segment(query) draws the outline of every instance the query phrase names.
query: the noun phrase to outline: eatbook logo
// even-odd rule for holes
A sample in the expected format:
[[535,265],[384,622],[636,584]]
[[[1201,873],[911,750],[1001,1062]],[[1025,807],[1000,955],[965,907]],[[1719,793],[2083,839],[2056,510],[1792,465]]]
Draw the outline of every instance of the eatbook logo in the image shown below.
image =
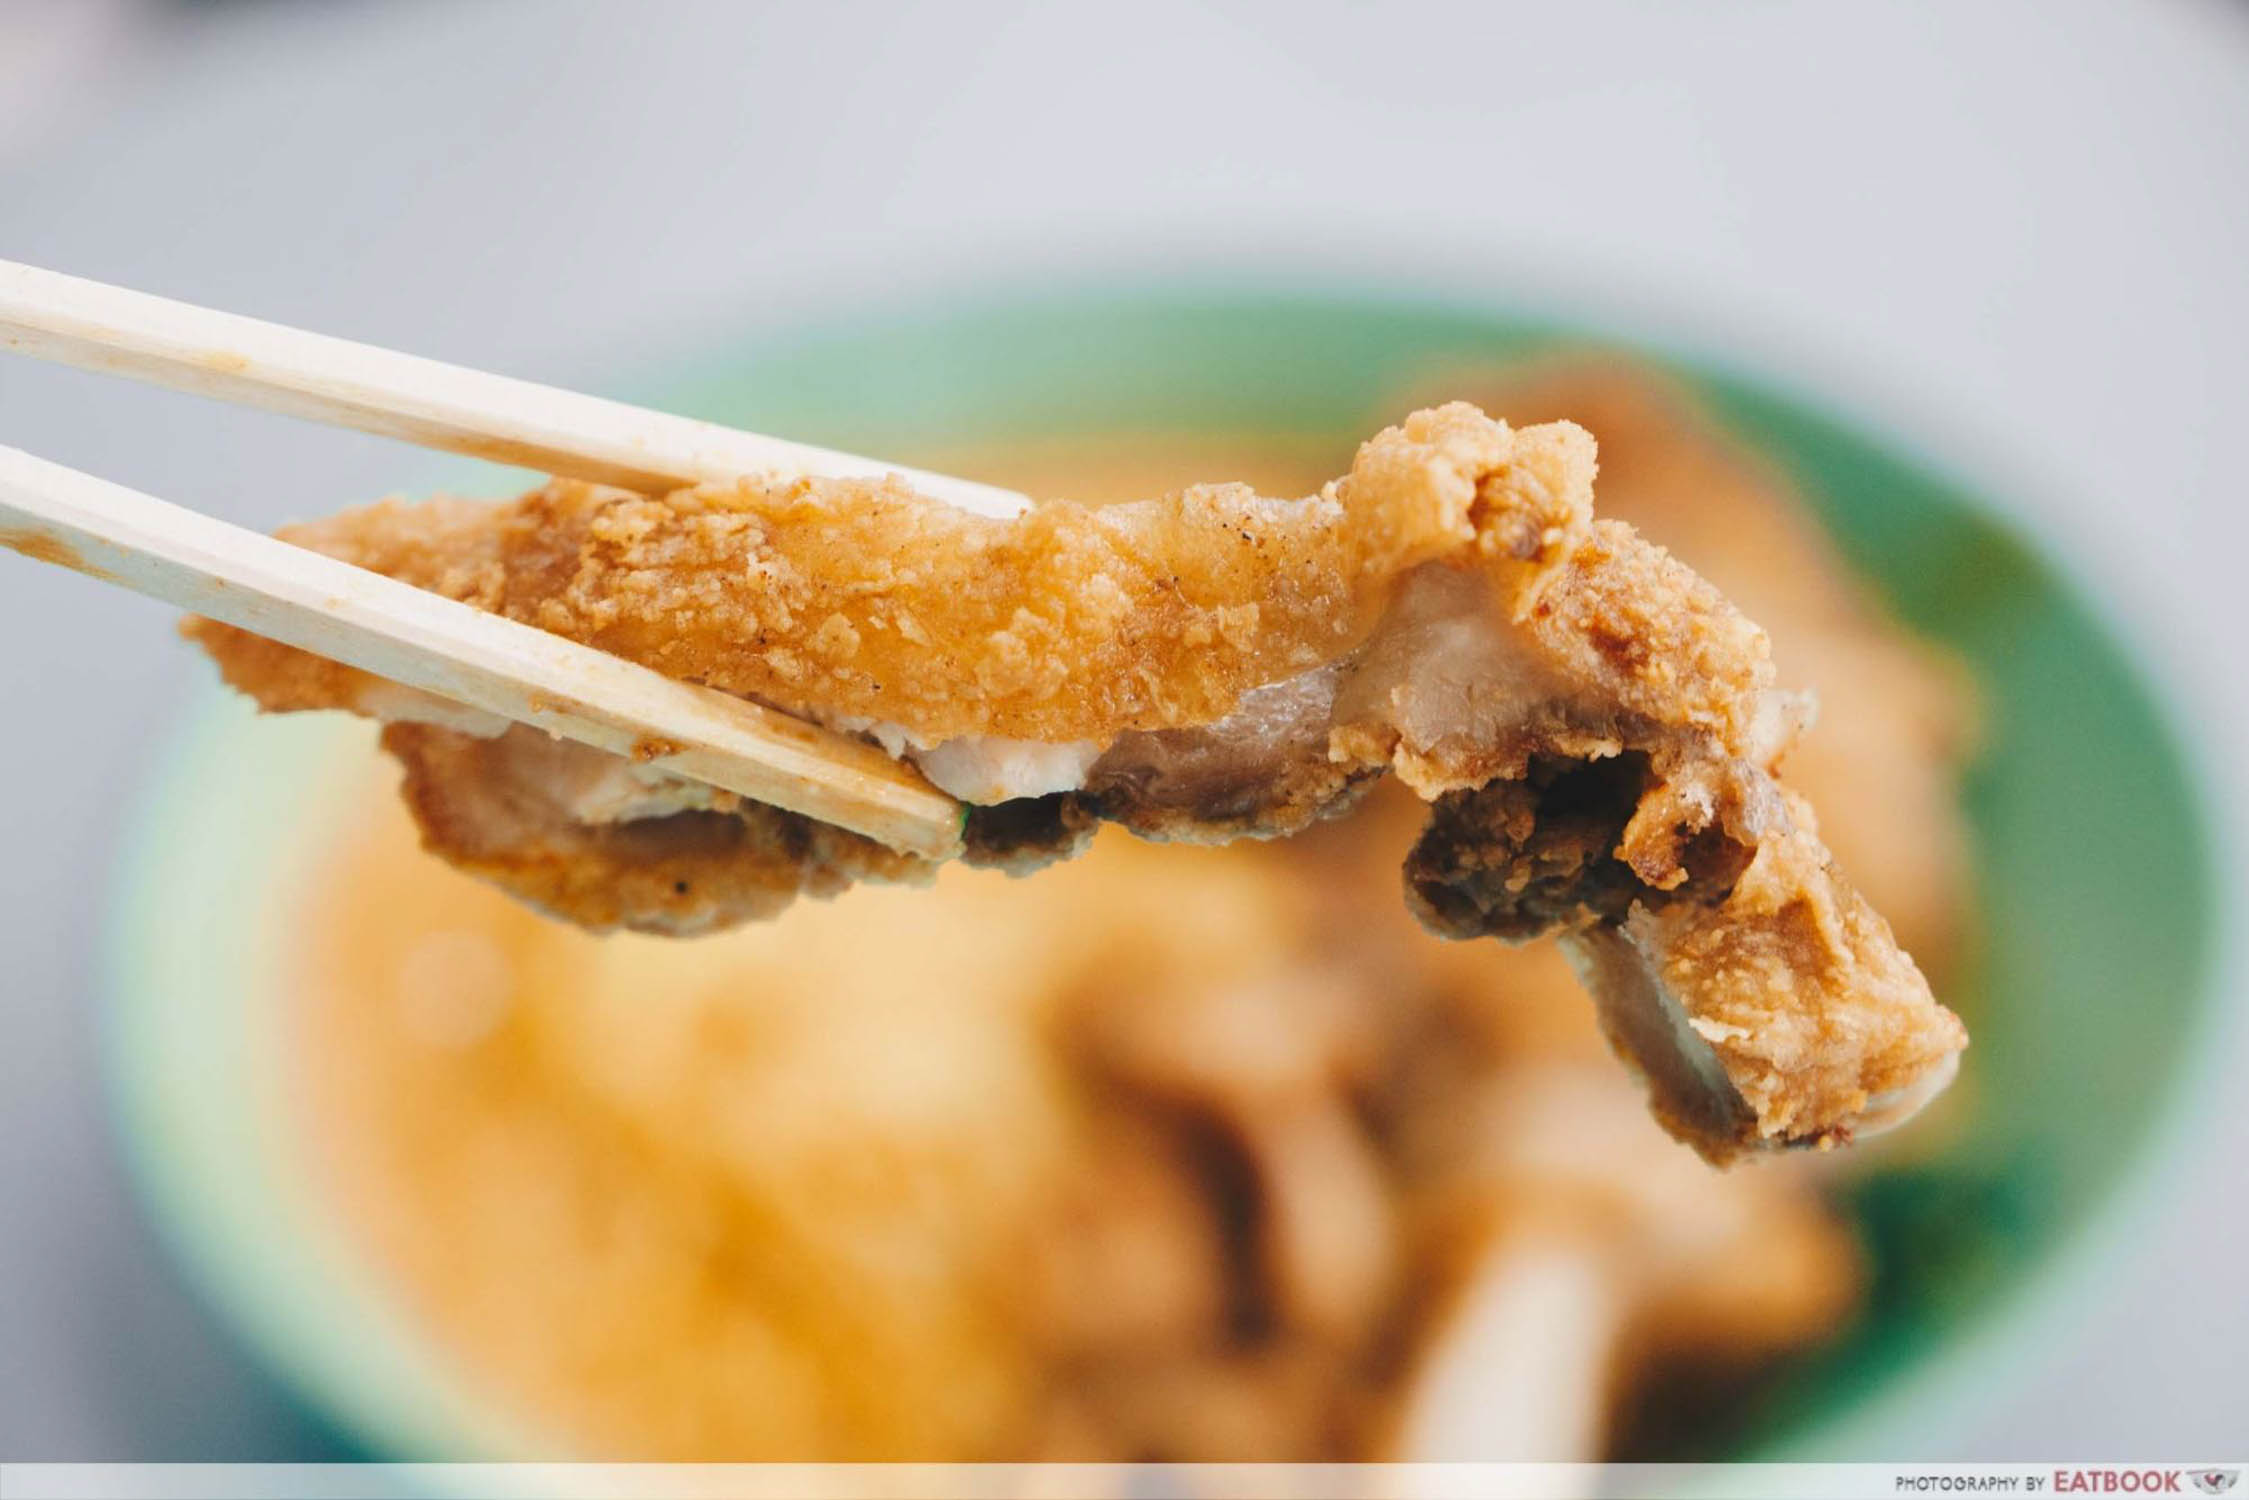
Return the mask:
[[2219,1495],[2234,1490],[2240,1475],[2239,1469],[2213,1469],[2190,1471],[2190,1479],[2199,1491],[2208,1495]]

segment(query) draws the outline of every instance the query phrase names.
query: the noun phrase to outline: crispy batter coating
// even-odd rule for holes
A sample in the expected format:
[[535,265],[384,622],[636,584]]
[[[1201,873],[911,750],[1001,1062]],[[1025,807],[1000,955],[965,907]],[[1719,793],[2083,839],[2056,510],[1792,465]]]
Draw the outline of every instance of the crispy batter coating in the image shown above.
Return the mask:
[[[1459,404],[1418,414],[1365,444],[1350,475],[1303,501],[1271,501],[1238,484],[1195,487],[1158,501],[1095,508],[1058,500],[1002,522],[932,503],[897,481],[749,481],[649,497],[560,480],[500,508],[451,498],[417,505],[392,500],[282,532],[285,539],[687,679],[823,720],[885,721],[929,741],[967,734],[1065,742],[1209,723],[1229,713],[1246,690],[1328,663],[1365,640],[1402,574],[1433,558],[1473,559],[1518,585],[1564,554],[1590,513],[1593,456],[1584,432],[1563,422],[1517,432]],[[230,634],[205,624],[198,633],[247,684],[265,678]],[[309,700],[333,686],[292,682]]]
[[1966,829],[1955,808],[1955,777],[1979,738],[1972,683],[1962,662],[1898,627],[1847,563],[1784,471],[1704,418],[1689,392],[1640,364],[1579,353],[1451,380],[1487,410],[1514,423],[1535,423],[1566,415],[1592,431],[1600,450],[1599,507],[1604,518],[1621,520],[1695,569],[1772,634],[1776,673],[1787,686],[1817,693],[1819,725],[1787,754],[1783,779],[1820,809],[1821,833],[1908,949],[1937,972],[1969,941],[1964,918],[1973,908]]
[[[1008,523],[958,514],[889,482],[772,482],[646,498],[558,482],[502,507],[380,505],[291,533],[306,544],[696,681],[841,724],[890,726],[910,743],[1091,745],[1083,785],[1027,808],[1003,801],[970,833],[980,858],[1020,869],[1077,849],[1096,816],[1165,838],[1294,832],[1348,804],[1372,777],[1391,770],[1438,810],[1408,869],[1415,909],[1448,936],[1569,934],[1618,1048],[1648,1080],[1662,1118],[1716,1161],[1767,1144],[1830,1144],[1883,1121],[1965,1038],[1770,775],[1803,721],[1800,704],[1776,690],[1766,636],[1698,575],[1620,523],[1590,521],[1591,444],[1568,423],[1517,431],[1457,404],[1418,414],[1364,444],[1349,476],[1305,501],[1275,502],[1230,485],[1104,509],[1052,502]],[[688,933],[771,913],[795,893],[830,894],[855,878],[925,879],[929,868],[845,835],[695,788],[605,781],[598,756],[436,713],[372,681],[200,621],[191,626],[235,684],[276,708],[344,706],[380,716],[441,720],[391,735],[430,847],[583,926]]]
[[1642,1076],[1659,1119],[1715,1162],[1775,1144],[1833,1146],[1898,1122],[1942,1088],[1967,1037],[1883,921],[1836,870],[1803,802],[1782,791],[1770,768],[1798,730],[1798,704],[1775,691],[1763,636],[1701,579],[1619,524],[1603,522],[1532,607],[1521,627],[1466,647],[1467,661],[1432,672],[1423,663],[1449,654],[1420,634],[1399,649],[1411,665],[1375,698],[1385,712],[1343,723],[1336,743],[1365,755],[1387,751],[1410,786],[1435,802],[1429,825],[1407,861],[1408,900],[1430,928],[1451,937],[1561,935],[1618,1051]]
[[[1759,844],[1748,868],[1717,903],[1638,904],[1619,926],[1593,926],[1564,939],[1582,953],[1586,945],[1627,945],[1680,1007],[1687,1025],[1708,1048],[1754,1120],[1758,1136],[1820,1146],[1847,1144],[1856,1130],[1875,1131],[1910,1114],[1948,1083],[1968,1035],[1956,1015],[1932,1004],[1927,981],[1883,920],[1839,875],[1812,827],[1809,807],[1791,798],[1794,827]],[[1613,1004],[1603,1014],[1615,1025]]]

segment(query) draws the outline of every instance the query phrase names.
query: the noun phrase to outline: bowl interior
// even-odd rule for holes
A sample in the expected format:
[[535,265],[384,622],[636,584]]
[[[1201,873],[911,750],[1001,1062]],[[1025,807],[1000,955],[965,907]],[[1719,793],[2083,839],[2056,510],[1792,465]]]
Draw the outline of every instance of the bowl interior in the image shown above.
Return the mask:
[[[2016,1351],[2064,1280],[2173,1108],[2183,1062],[2208,1014],[2217,900],[2196,797],[2175,742],[2117,640],[2055,569],[1956,486],[1897,448],[1748,378],[1670,358],[1727,422],[1793,472],[1849,554],[1911,626],[1954,647],[1974,666],[1987,702],[1989,742],[1964,791],[1977,842],[1982,947],[1967,994],[1974,1119],[1938,1154],[1879,1158],[1847,1188],[1874,1255],[1873,1315],[1750,1409],[1726,1438],[1734,1453],[1844,1459],[1888,1452],[1943,1413],[1976,1372]],[[208,709],[150,790],[113,931],[112,1068],[125,1136],[154,1215],[221,1312],[312,1401],[383,1456],[463,1457],[520,1451],[519,1439],[390,1315],[306,1192],[277,1085],[278,929],[368,732],[326,716],[262,721],[231,700]],[[1114,290],[1000,300],[763,340],[655,389],[657,402],[701,416],[907,460],[976,443],[1116,432],[1247,434],[1340,444],[1397,417],[1397,391],[1428,388],[1430,372],[1611,340],[1478,309],[1337,297]]]

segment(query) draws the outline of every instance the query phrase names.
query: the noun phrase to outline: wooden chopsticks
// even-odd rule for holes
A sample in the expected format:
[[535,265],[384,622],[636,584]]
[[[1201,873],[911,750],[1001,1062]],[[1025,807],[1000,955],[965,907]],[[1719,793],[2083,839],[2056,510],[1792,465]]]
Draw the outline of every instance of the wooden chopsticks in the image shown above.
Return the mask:
[[924,493],[981,515],[1012,516],[1027,503],[1022,495],[1000,488],[747,432],[200,307],[0,260],[0,344],[16,352],[458,453],[652,493],[768,472],[846,478],[899,474]]
[[[722,693],[666,678],[633,663],[9,448],[0,447],[0,544],[431,693],[863,834],[905,851],[939,858],[958,851],[963,808],[874,746]],[[898,473],[926,494],[986,515],[1011,515],[1028,502],[1016,493],[217,312],[0,260],[0,347],[453,451],[650,492],[768,472],[852,477]]]

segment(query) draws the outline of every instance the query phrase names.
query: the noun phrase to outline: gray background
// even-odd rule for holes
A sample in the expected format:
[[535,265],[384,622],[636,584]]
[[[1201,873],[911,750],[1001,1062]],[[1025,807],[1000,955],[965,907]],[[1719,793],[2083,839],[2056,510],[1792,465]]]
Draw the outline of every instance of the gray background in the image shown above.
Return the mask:
[[[1725,351],[1888,425],[2021,510],[2135,634],[2205,749],[2213,783],[2232,775],[2248,716],[2237,662],[2249,360],[2249,9],[2212,0],[1844,5],[1136,4],[1129,6],[420,3],[137,7],[126,0],[0,0],[0,255],[556,382],[602,387],[706,341],[857,306],[1068,268],[1268,267],[1547,301]],[[0,1249],[0,1456],[23,1459],[300,1455],[328,1451],[194,1310],[137,1220],[109,1151],[94,1055],[101,915],[130,801],[201,680],[158,607],[4,555],[0,564]],[[2095,1298],[2043,1332],[2044,1360],[2011,1386],[1973,1391],[1904,1458],[2238,1457],[2249,1444],[2249,1199],[2249,1050],[2233,1025],[2213,1125],[2173,1154],[2171,1172]],[[395,447],[52,369],[0,362],[0,439],[261,527],[410,481],[428,462]]]

